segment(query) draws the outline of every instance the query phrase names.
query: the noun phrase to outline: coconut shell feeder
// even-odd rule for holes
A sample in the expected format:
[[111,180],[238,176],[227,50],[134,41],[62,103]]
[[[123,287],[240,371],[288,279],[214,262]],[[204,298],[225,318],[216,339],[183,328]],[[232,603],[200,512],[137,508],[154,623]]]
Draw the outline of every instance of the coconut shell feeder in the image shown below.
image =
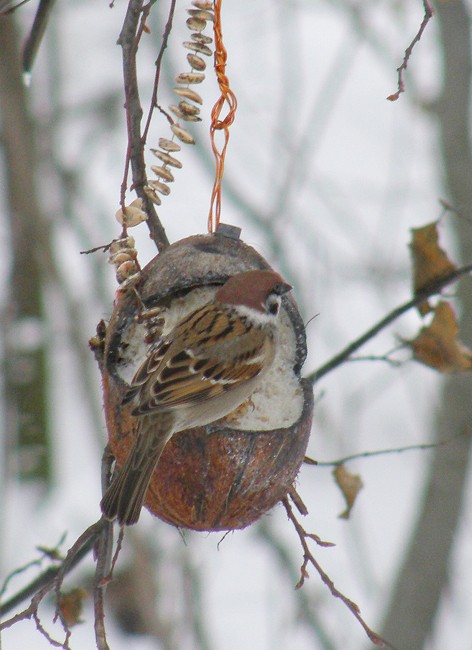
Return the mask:
[[[312,384],[299,376],[306,354],[305,329],[293,297],[289,294],[283,298],[279,329],[278,351],[270,371],[245,404],[225,418],[209,425],[176,433],[167,444],[153,475],[144,504],[151,513],[172,525],[202,531],[218,531],[245,528],[273,507],[291,491],[304,458],[311,427],[313,404]],[[166,333],[186,314],[212,299],[218,287],[234,274],[247,270],[271,268],[262,256],[222,225],[216,234],[192,236],[172,244],[148,263],[139,274],[137,281],[126,289],[118,291],[112,316],[105,331],[99,361],[103,384],[104,402],[110,449],[120,467],[125,461],[134,441],[136,418],[131,415],[132,405],[122,404],[132,377],[146,354],[147,340]]]
[[[149,180],[144,170],[134,178],[139,199],[125,207],[124,198],[115,218],[123,225],[122,239],[112,244],[110,261],[115,265],[119,286],[110,323],[102,329],[97,355],[102,375],[109,446],[118,466],[123,465],[134,443],[137,418],[131,414],[134,405],[123,402],[136,371],[147,356],[150,346],[169,333],[178,322],[192,311],[212,300],[219,286],[236,273],[254,269],[271,269],[262,256],[239,239],[239,229],[219,224],[221,204],[221,184],[230,127],[234,119],[237,101],[225,73],[226,57],[221,25],[221,2],[193,1],[186,24],[192,34],[184,43],[190,68],[175,78],[178,103],[169,106],[171,138],[159,138],[158,148],[150,149],[160,164],[150,166],[157,179]],[[176,526],[209,531],[238,529],[249,525],[294,491],[293,485],[304,458],[310,432],[313,407],[312,384],[299,376],[306,354],[305,329],[292,294],[283,297],[279,319],[277,353],[271,368],[246,402],[225,418],[207,425],[174,434],[166,446],[155,469],[145,500],[145,507],[156,516]],[[210,140],[215,159],[215,180],[210,202],[208,225],[209,235],[196,235],[168,246],[154,208],[170,193],[175,174],[182,166],[179,156],[181,147],[195,144],[194,135],[186,127],[198,121],[203,98],[195,89],[205,78],[206,56],[214,59],[214,70],[221,94],[211,112]],[[162,251],[141,270],[138,264],[133,238],[127,236],[127,228],[146,220],[151,235]],[[222,140],[214,141],[217,130],[221,132]]]

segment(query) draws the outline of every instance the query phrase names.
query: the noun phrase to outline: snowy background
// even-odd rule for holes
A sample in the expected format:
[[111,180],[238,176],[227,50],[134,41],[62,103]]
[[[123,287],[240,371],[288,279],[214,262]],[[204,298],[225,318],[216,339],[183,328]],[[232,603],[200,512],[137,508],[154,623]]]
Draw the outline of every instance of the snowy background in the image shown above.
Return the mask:
[[[436,127],[424,106],[435,98],[442,82],[437,27],[432,20],[415,51],[406,74],[407,92],[396,104],[385,100],[396,88],[396,70],[423,17],[422,2],[370,2],[357,14],[344,2],[243,0],[223,3],[223,32],[228,53],[227,73],[239,104],[226,159],[222,221],[242,227],[242,236],[290,280],[307,326],[309,352],[305,372],[314,370],[410,295],[408,231],[441,216],[438,199],[443,193]],[[42,141],[44,174],[51,165],[72,180],[72,191],[65,203],[60,185],[39,184],[67,294],[80,315],[83,353],[99,319],[110,316],[114,287],[113,271],[102,254],[81,257],[79,251],[106,243],[120,232],[113,216],[118,206],[126,145],[120,49],[116,44],[127,4],[64,0],[57,4],[38,58],[30,92],[38,119],[47,126]],[[131,531],[119,562],[136,562],[135,548],[151,556],[159,586],[160,617],[175,621],[191,589],[193,571],[199,577],[199,602],[208,640],[200,646],[227,650],[358,649],[370,646],[362,629],[342,604],[333,599],[312,569],[304,588],[309,617],[294,593],[303,552],[282,507],[277,507],[256,526],[226,535],[181,533],[143,513],[138,527]],[[91,357],[84,371],[71,338],[72,318],[57,288],[51,287],[49,299],[54,312],[50,333],[55,352],[50,364],[54,446],[54,483],[49,490],[15,482],[11,460],[8,481],[3,481],[0,569],[2,576],[36,556],[35,546],[54,546],[67,531],[66,548],[99,516],[100,457],[107,436],[101,411],[99,375]],[[367,623],[378,630],[417,511],[429,452],[414,452],[353,461],[347,469],[361,475],[364,486],[349,521],[337,518],[345,506],[328,467],[302,467],[296,487],[311,512],[303,521],[304,528],[337,545],[328,549],[312,547],[317,558],[338,587],[358,604]],[[315,385],[316,408],[308,455],[323,462],[359,452],[428,442],[440,379],[434,372],[411,361],[396,369],[381,361],[346,363]],[[158,211],[171,242],[205,229],[214,171],[208,139],[209,112],[218,92],[210,68],[202,88],[204,120],[193,129],[199,145],[183,148],[174,186]],[[453,596],[443,607],[430,648],[470,648],[472,587],[452,570]],[[168,2],[159,2],[150,14],[150,34],[143,37],[138,58],[143,107],[148,105]],[[185,26],[187,4],[178,1],[158,99],[164,106],[172,102],[172,78],[187,68],[182,42],[189,34]],[[411,312],[368,344],[361,354],[381,355],[396,345],[396,336],[413,337],[420,326],[418,317]],[[2,633],[1,650],[51,647],[28,621]],[[112,650],[146,650],[161,647],[154,637],[124,636],[111,615],[106,619]],[[74,628],[70,646],[76,650],[94,648],[91,602],[87,600],[82,625]],[[465,531],[470,530],[470,511],[465,512],[455,567],[467,566],[471,558]],[[142,265],[156,254],[144,224],[134,231]],[[147,145],[170,135],[165,120],[156,114]],[[70,586],[92,574],[90,558],[67,579]],[[30,3],[17,13],[25,34],[36,8]],[[175,637],[173,648],[196,648],[194,639]],[[454,246],[445,224],[440,233],[454,258]],[[45,607],[43,623],[52,632],[51,612]],[[288,562],[280,558],[274,539],[288,552]],[[35,571],[13,583],[14,590]],[[46,140],[53,121],[53,140]]]

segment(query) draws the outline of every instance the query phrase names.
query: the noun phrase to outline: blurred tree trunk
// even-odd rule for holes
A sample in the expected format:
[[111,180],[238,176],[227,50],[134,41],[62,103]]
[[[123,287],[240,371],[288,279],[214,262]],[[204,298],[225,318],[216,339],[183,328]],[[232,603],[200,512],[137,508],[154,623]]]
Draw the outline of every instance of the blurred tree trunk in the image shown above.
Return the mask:
[[[458,434],[466,434],[450,444],[436,449],[427,481],[422,508],[393,594],[382,632],[399,650],[421,650],[432,633],[441,598],[447,588],[449,562],[460,519],[464,490],[467,478],[471,437],[472,409],[472,381],[470,375],[449,377],[444,383],[437,412],[433,414],[434,435],[437,440]],[[445,184],[450,200],[459,215],[454,221],[460,257],[463,263],[472,261],[472,163],[468,127],[469,123],[471,82],[471,58],[470,19],[464,3],[459,0],[441,0],[436,5],[443,50],[444,85],[437,108],[444,165]],[[458,284],[456,295],[460,302],[459,326],[461,339],[470,346],[472,342],[472,294],[470,279],[466,278]]]
[[46,326],[44,316],[44,300],[45,260],[48,254],[47,233],[40,211],[36,190],[37,161],[33,123],[28,110],[28,97],[22,81],[20,39],[13,17],[3,17],[0,21],[0,117],[2,133],[2,153],[7,185],[4,209],[5,229],[9,232],[10,274],[9,292],[2,315],[7,438],[9,450],[16,446],[20,449],[19,468],[21,476],[49,481],[50,462],[47,408]]

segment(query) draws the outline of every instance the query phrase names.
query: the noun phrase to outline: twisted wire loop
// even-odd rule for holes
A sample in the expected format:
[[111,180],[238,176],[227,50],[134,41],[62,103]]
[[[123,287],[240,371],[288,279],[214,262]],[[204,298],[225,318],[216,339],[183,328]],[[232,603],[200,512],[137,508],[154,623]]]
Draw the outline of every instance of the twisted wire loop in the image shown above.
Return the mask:
[[[227,53],[223,43],[221,20],[221,0],[214,0],[214,31],[215,41],[214,66],[221,95],[213,107],[211,113],[210,138],[212,149],[215,159],[215,179],[211,196],[208,220],[208,230],[211,234],[216,229],[220,221],[221,205],[221,187],[224,171],[225,157],[230,134],[229,129],[234,120],[237,104],[237,99],[230,87],[229,80],[225,73]],[[219,150],[215,138],[216,131],[224,131],[224,145]],[[228,111],[225,117],[219,118],[226,103],[228,107]]]

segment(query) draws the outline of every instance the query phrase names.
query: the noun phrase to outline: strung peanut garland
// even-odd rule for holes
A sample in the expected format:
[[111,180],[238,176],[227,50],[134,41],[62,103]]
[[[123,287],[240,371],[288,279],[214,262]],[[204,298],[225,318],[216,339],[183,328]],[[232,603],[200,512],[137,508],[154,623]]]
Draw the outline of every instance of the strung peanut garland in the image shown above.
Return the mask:
[[[202,83],[205,78],[204,72],[207,64],[202,56],[211,57],[213,52],[210,46],[213,42],[212,37],[203,34],[208,22],[214,22],[213,3],[205,0],[195,0],[191,3],[196,9],[188,9],[189,17],[186,22],[188,28],[192,31],[191,40],[183,43],[184,47],[190,51],[186,56],[191,69],[176,76],[177,86],[173,89],[180,100],[177,104],[170,105],[169,109],[178,120],[171,124],[172,138],[168,139],[163,137],[159,139],[159,148],[151,148],[152,153],[159,159],[162,165],[152,165],[151,169],[156,176],[157,180],[149,180],[144,190],[149,199],[156,205],[161,205],[162,201],[161,196],[169,195],[171,189],[169,185],[174,181],[174,174],[173,170],[182,168],[182,164],[175,155],[181,150],[181,146],[176,139],[185,144],[196,144],[193,136],[182,126],[182,122],[201,122],[200,109],[203,101],[201,96],[192,86]],[[147,215],[142,209],[142,202],[138,199],[123,209],[119,209],[116,213],[116,219],[123,225],[127,227],[133,227],[147,219]]]
[[[109,249],[109,255],[108,262],[115,266],[116,279],[121,289],[124,289],[127,283],[139,273],[141,269],[137,257],[137,251],[135,247],[135,239],[130,236],[126,236],[112,242]],[[134,206],[126,208],[126,213],[132,211]],[[141,202],[141,199],[136,200]]]
[[185,144],[196,144],[193,136],[182,126],[181,122],[200,122],[200,107],[203,102],[201,95],[191,87],[201,83],[205,78],[204,71],[207,65],[202,56],[210,57],[213,53],[210,45],[214,40],[203,33],[208,23],[214,21],[213,2],[195,0],[191,3],[197,8],[188,10],[189,16],[186,22],[188,28],[192,31],[191,40],[183,43],[184,47],[190,51],[187,55],[187,60],[190,66],[190,71],[179,74],[176,78],[177,86],[173,90],[180,99],[178,105],[169,105],[169,110],[180,120],[171,124],[172,139],[159,138],[159,149],[151,149],[154,155],[161,161],[162,165],[154,165],[150,167],[159,180],[150,180],[145,188],[146,195],[157,205],[161,205],[161,195],[167,196],[170,192],[169,183],[174,182],[174,176],[171,168],[176,169],[182,168],[182,163],[174,156],[181,150],[181,146],[174,138]]
[[[207,64],[203,58],[212,56],[213,52],[210,46],[213,42],[212,37],[203,34],[208,22],[214,22],[213,3],[205,0],[195,0],[191,3],[196,9],[188,9],[189,17],[186,22],[188,28],[192,31],[191,40],[183,43],[184,47],[190,51],[186,56],[191,69],[176,76],[177,86],[173,89],[181,101],[168,107],[178,120],[171,124],[172,139],[161,137],[158,142],[159,148],[151,148],[152,152],[162,164],[150,166],[157,179],[148,181],[144,190],[149,199],[156,205],[161,205],[162,201],[161,196],[169,196],[171,189],[169,185],[174,181],[174,170],[182,168],[182,164],[175,155],[182,149],[176,139],[185,144],[196,144],[193,136],[182,126],[181,122],[200,122],[199,112],[203,101],[201,96],[192,86],[202,83],[205,78],[204,72]],[[119,285],[131,279],[140,271],[134,239],[127,236],[114,241],[110,248],[109,262],[115,266],[116,276]],[[117,211],[115,217],[125,228],[134,227],[147,219],[141,199],[136,199],[128,206]]]
[[[229,86],[229,81],[225,74],[226,60],[226,51],[223,44],[220,13],[221,1],[193,0],[192,5],[196,8],[188,9],[189,18],[185,21],[191,33],[191,40],[182,43],[189,52],[186,57],[191,69],[176,76],[177,86],[173,89],[179,99],[178,104],[169,105],[169,110],[178,120],[171,123],[172,139],[161,137],[158,143],[160,148],[150,148],[161,164],[150,166],[157,179],[149,180],[144,189],[147,196],[154,204],[161,205],[163,196],[170,195],[170,183],[174,182],[175,169],[182,169],[182,164],[176,156],[181,149],[181,144],[195,144],[194,137],[181,123],[201,121],[200,108],[203,102],[202,97],[193,87],[203,82],[207,63],[203,57],[210,57],[213,53],[211,46],[213,38],[203,33],[209,22],[214,22],[215,43],[215,69],[221,94],[212,110],[210,132],[212,149],[215,156],[216,164],[215,182],[212,192],[208,222],[208,228],[211,233],[219,223],[221,204],[221,184],[224,168],[224,160],[229,137],[229,127],[233,122],[237,104],[236,98]],[[117,279],[120,284],[134,277],[140,271],[133,238],[125,236],[113,243],[109,261],[115,266]],[[126,228],[135,226],[147,219],[141,199],[136,199],[130,205],[118,210],[115,215],[118,221]],[[220,151],[215,142],[215,133],[218,129],[224,132],[224,143]],[[220,115],[225,103],[228,107],[228,114],[220,120]]]

